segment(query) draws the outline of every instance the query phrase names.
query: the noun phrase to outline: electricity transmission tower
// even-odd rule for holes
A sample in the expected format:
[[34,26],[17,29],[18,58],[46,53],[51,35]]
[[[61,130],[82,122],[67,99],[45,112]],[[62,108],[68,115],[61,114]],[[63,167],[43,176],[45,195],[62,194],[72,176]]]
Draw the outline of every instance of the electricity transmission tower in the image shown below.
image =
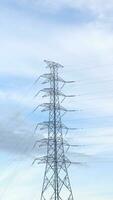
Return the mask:
[[[64,101],[66,97],[73,97],[73,95],[65,95],[62,91],[63,88],[66,83],[73,83],[73,81],[65,81],[59,76],[58,72],[59,68],[63,68],[63,66],[55,62],[47,61],[45,60],[46,65],[47,63],[47,68],[49,68],[49,73],[41,75],[37,81],[41,78],[45,78],[43,84],[49,84],[50,86],[39,91],[36,95],[37,96],[40,92],[44,93],[43,97],[49,97],[49,100],[50,99],[48,103],[44,103],[36,107],[34,111],[38,109],[38,107],[42,107],[42,112],[47,111],[49,112],[49,120],[37,124],[36,129],[40,126],[41,126],[40,130],[44,130],[47,129],[48,131],[48,137],[41,140],[40,140],[42,146],[46,145],[47,147],[47,155],[39,158],[35,158],[34,162],[36,161],[40,164],[46,163],[44,164],[46,164],[43,184],[41,196],[41,200],[74,200],[68,174],[68,170],[67,170],[71,163],[69,159],[67,158],[65,154],[68,150],[70,146],[63,138],[63,135],[67,133],[69,129],[62,122],[62,118],[66,112],[70,111],[76,111],[74,110],[68,110],[62,106],[62,102]],[[80,164],[79,162],[75,162],[74,164]],[[39,141],[36,141],[36,143],[39,142]]]

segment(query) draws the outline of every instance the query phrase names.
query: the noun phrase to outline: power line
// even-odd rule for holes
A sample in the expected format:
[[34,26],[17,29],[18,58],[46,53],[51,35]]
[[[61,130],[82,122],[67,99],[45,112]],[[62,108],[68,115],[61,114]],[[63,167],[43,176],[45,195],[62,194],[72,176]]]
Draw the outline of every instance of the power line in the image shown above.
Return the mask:
[[[113,66],[113,63],[110,63],[110,64],[100,64],[99,65],[97,64],[92,66],[92,63],[91,64],[85,64],[85,65],[84,64],[76,64],[76,66],[80,66],[80,68],[75,68],[76,69],[76,71],[82,71],[82,70],[87,70],[88,69],[88,70],[94,70],[94,69],[98,69],[98,68],[107,68],[108,69],[107,67],[112,67]],[[73,66],[68,66],[73,68]],[[83,65],[84,67],[81,67]],[[90,67],[88,65],[90,65]],[[87,66],[88,66],[88,67]]]

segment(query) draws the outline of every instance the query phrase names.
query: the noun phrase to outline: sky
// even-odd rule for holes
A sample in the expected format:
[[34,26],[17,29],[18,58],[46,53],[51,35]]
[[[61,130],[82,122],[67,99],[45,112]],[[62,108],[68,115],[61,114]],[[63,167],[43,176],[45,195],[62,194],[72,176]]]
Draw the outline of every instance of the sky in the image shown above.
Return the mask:
[[73,162],[78,160],[84,163],[83,166],[71,166],[69,172],[74,198],[78,200],[113,200],[113,110],[113,22],[113,0],[94,0],[39,0],[0,0],[0,108],[1,112],[0,119],[0,200],[31,200],[39,199],[43,182],[44,166],[32,165],[34,158],[45,153],[45,149],[32,148],[36,140],[45,136],[45,132],[38,131],[34,135],[34,129],[37,123],[45,120],[48,116],[39,110],[35,113],[31,113],[35,107],[42,102],[41,94],[36,98],[33,97],[42,87],[41,80],[34,85],[34,81],[42,74],[48,72],[45,64],[44,59],[55,61],[63,65],[65,67],[59,70],[59,74],[66,80],[75,80],[74,84],[66,86],[63,90],[64,93],[77,95],[72,99],[68,99],[63,103],[66,108],[79,110],[75,113],[69,113],[64,116],[64,122],[67,126],[79,128],[77,131],[70,131],[66,137],[70,144],[76,144],[81,145],[77,148],[71,148],[68,156]]

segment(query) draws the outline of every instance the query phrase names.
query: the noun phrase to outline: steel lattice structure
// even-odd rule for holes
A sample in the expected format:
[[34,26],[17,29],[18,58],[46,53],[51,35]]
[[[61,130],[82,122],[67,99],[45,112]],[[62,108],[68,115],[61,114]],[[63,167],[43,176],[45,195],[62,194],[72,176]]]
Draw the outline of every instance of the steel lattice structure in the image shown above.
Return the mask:
[[[43,145],[47,145],[47,155],[43,157],[39,158],[36,158],[34,162],[38,160],[38,163],[45,163],[46,165],[43,184],[41,196],[41,200],[74,200],[68,174],[68,170],[67,170],[71,163],[69,159],[67,158],[65,154],[69,147],[68,143],[63,139],[63,131],[68,131],[68,129],[62,122],[62,118],[64,114],[68,111],[75,111],[73,110],[68,110],[64,108],[61,104],[64,100],[67,97],[73,97],[73,95],[67,96],[64,93],[63,95],[62,89],[65,84],[66,83],[71,83],[74,81],[69,81],[67,82],[62,79],[59,75],[58,72],[59,68],[62,68],[63,66],[55,62],[47,61],[45,61],[47,65],[47,68],[49,68],[50,72],[39,77],[45,79],[43,83],[46,84],[50,84],[49,88],[45,88],[40,91],[44,93],[43,97],[47,97],[51,98],[49,103],[44,103],[38,106],[35,110],[40,106],[41,108],[42,106],[42,111],[48,111],[49,113],[49,120],[38,124],[37,125],[36,130],[38,126],[41,126],[41,129],[48,129],[48,138],[45,138],[41,140],[41,144]],[[35,95],[38,96],[39,92]],[[76,162],[75,164],[79,164],[79,161],[78,163]]]

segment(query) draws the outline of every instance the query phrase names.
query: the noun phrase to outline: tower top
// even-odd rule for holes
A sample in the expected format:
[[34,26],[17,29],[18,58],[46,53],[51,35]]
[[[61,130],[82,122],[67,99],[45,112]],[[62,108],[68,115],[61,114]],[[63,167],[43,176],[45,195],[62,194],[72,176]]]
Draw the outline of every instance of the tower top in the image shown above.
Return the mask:
[[64,66],[56,62],[45,60],[44,61],[47,65],[47,69],[48,67],[51,68],[63,68]]

